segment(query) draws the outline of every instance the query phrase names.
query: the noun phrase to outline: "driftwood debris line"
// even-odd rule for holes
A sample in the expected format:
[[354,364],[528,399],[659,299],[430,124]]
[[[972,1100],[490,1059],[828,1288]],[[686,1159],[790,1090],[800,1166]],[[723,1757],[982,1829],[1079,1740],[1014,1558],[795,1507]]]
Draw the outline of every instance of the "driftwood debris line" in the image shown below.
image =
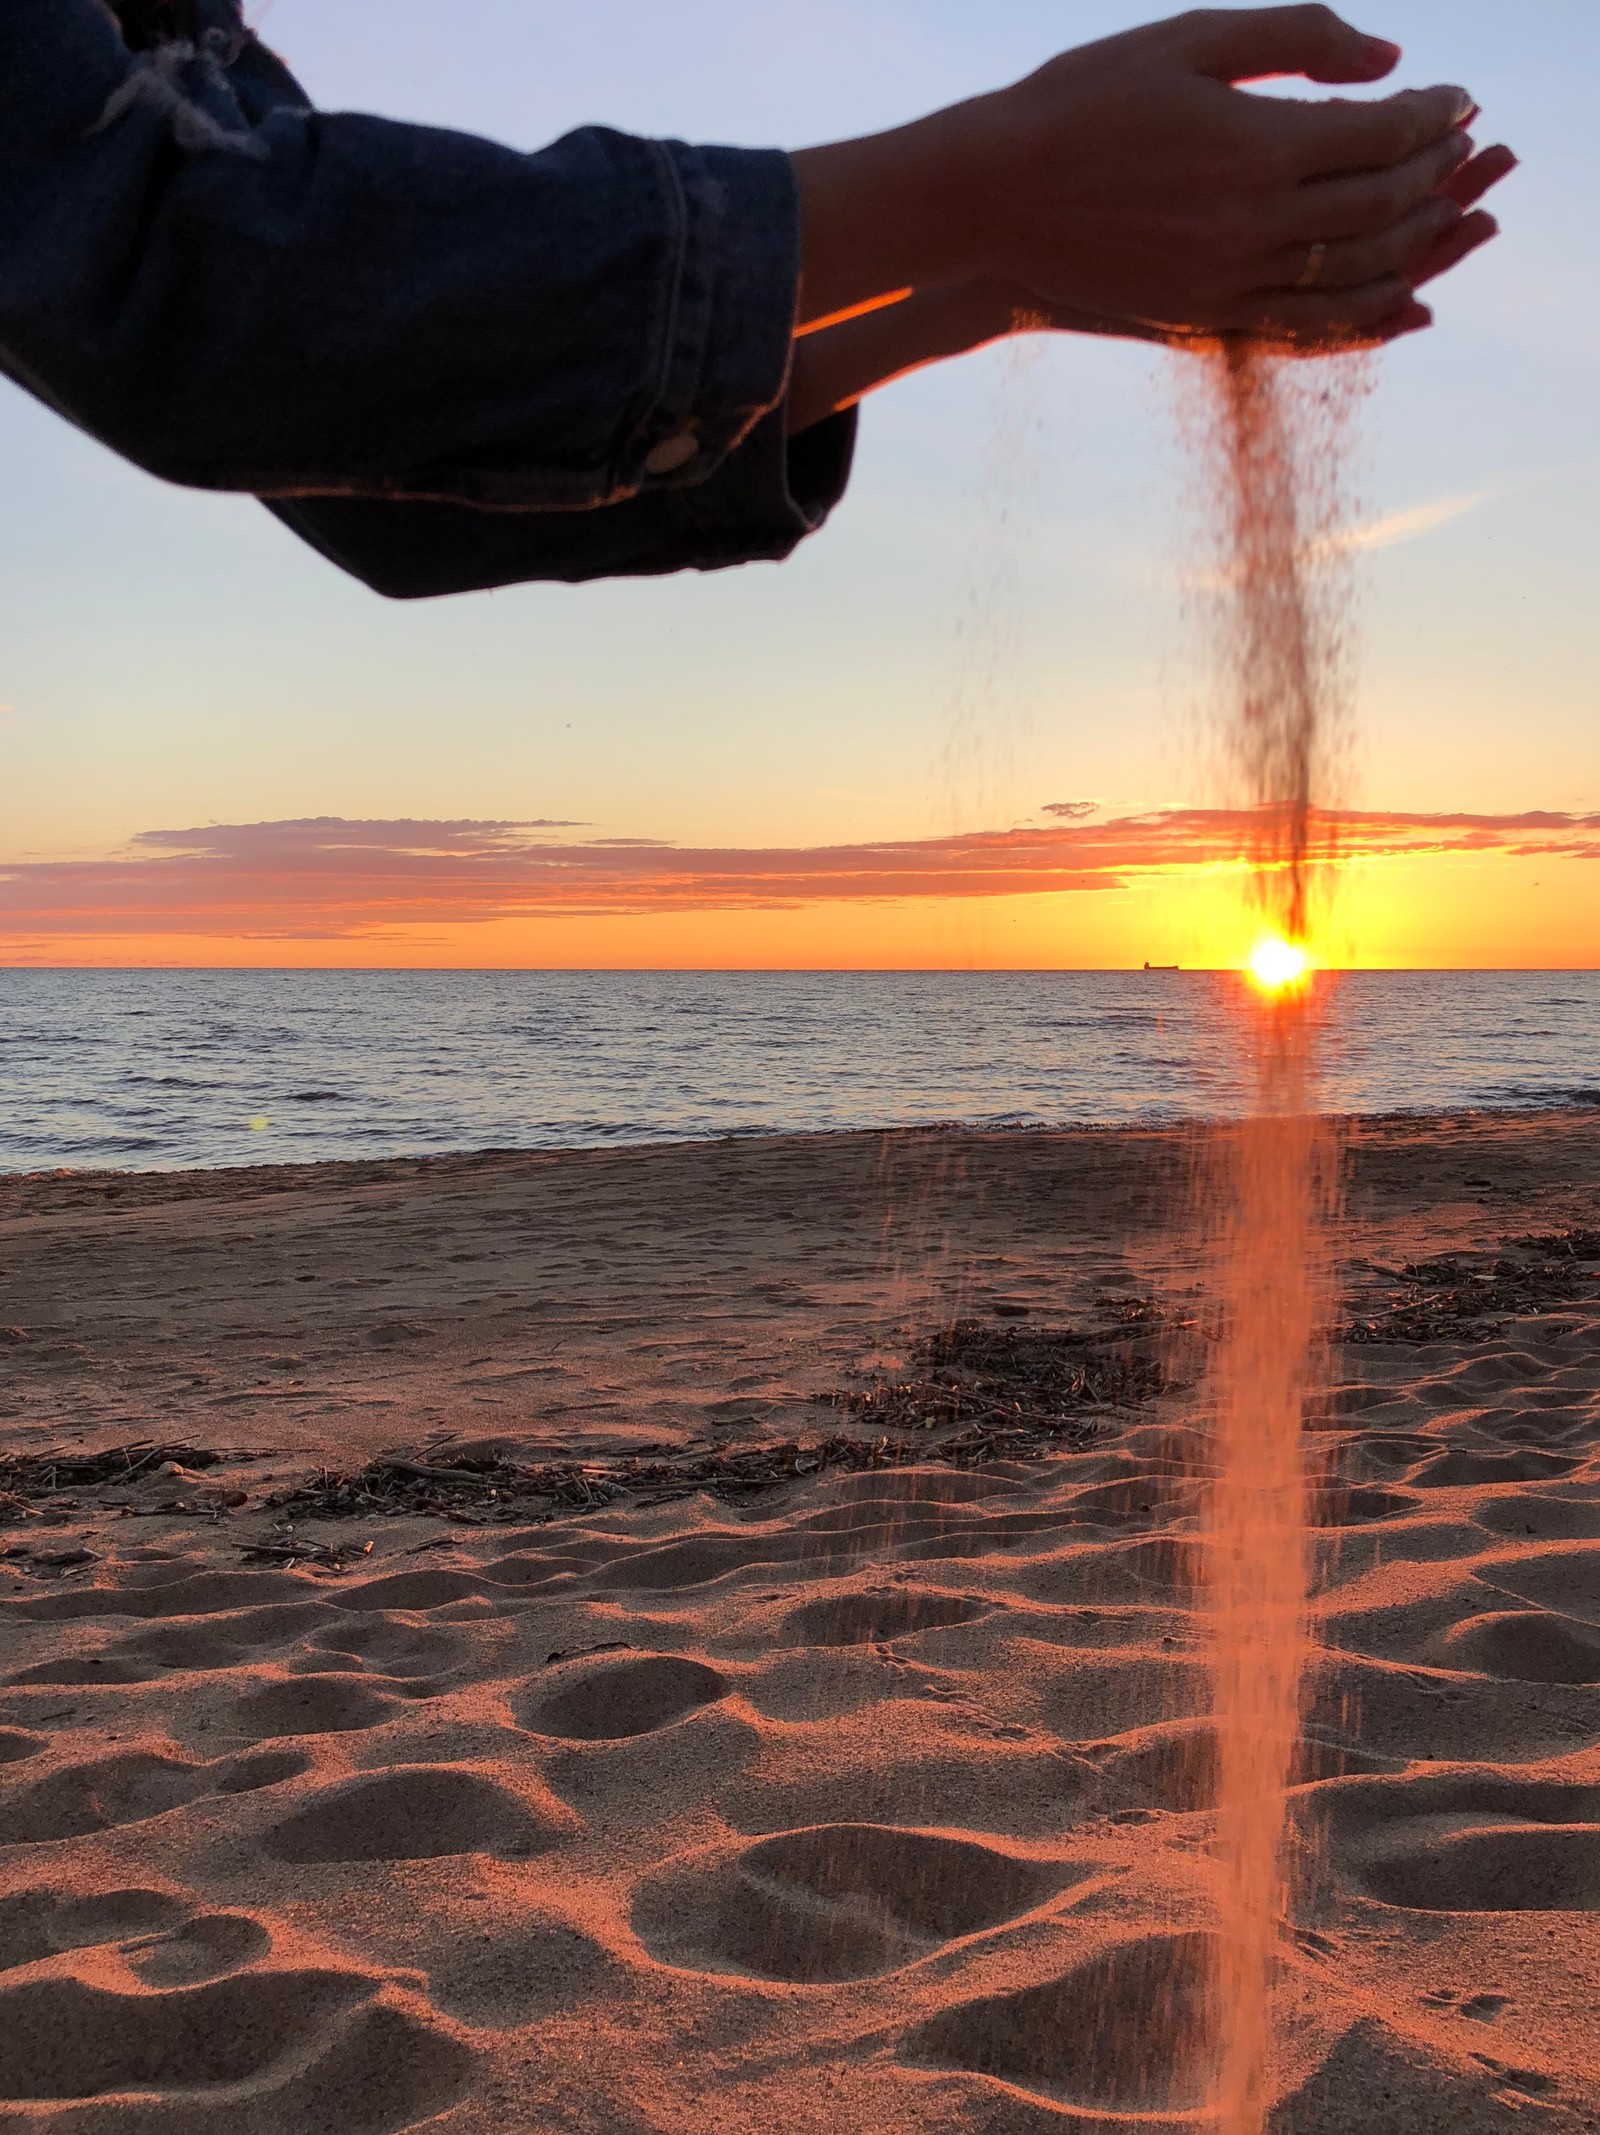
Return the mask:
[[1482,1343],[1497,1338],[1508,1320],[1534,1317],[1600,1297],[1595,1262],[1600,1261],[1600,1230],[1581,1228],[1563,1232],[1528,1235],[1507,1240],[1498,1253],[1447,1253],[1401,1267],[1381,1309],[1352,1321],[1342,1331],[1344,1341],[1358,1345],[1381,1343],[1419,1345],[1440,1341]]
[[[1139,1407],[1161,1389],[1160,1372],[1149,1353],[1155,1314],[1142,1301],[1124,1300],[1112,1307],[1110,1333],[993,1326],[970,1318],[942,1327],[911,1346],[906,1372],[820,1397],[853,1428],[809,1438],[600,1460],[516,1461],[514,1451],[469,1458],[386,1455],[347,1472],[327,1467],[258,1501],[277,1515],[278,1533],[243,1546],[263,1561],[303,1558],[312,1547],[294,1532],[299,1523],[429,1513],[464,1525],[570,1516],[627,1498],[654,1505],[702,1492],[733,1500],[830,1471],[865,1472],[930,1461],[968,1467],[1085,1445],[1115,1411]],[[0,1521],[38,1517],[39,1506],[72,1502],[61,1493],[144,1484],[163,1474],[185,1477],[242,1456],[187,1445],[144,1442],[90,1454],[47,1454],[0,1462]]]
[[652,1459],[637,1455],[605,1461],[526,1464],[491,1458],[453,1463],[389,1457],[347,1474],[326,1471],[269,1501],[283,1516],[329,1520],[426,1511],[470,1524],[528,1516],[528,1506],[541,1501],[548,1517],[583,1512],[627,1496],[654,1505],[700,1492],[735,1499],[831,1470],[860,1472],[930,1461],[968,1467],[1086,1443],[1117,1408],[1137,1407],[1161,1389],[1154,1361],[1134,1354],[1126,1337],[1087,1336],[1073,1331],[995,1329],[964,1319],[914,1344],[909,1373],[821,1396],[823,1403],[872,1428],[872,1436],[832,1433],[815,1440],[729,1447]]

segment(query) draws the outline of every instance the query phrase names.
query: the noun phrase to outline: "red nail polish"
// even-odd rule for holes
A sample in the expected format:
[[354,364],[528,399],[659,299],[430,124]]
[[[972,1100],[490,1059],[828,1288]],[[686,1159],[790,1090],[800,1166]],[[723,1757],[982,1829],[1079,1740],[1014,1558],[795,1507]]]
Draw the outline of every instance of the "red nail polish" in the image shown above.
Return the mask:
[[1394,66],[1402,56],[1402,47],[1394,42],[1368,35],[1363,41],[1363,56],[1375,65]]

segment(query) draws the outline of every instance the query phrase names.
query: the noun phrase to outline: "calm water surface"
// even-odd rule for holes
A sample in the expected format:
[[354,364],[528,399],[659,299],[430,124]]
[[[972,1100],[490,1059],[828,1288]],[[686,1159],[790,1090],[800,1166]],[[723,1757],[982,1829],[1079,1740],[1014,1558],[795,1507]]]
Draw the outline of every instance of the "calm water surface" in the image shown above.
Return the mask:
[[[53,972],[0,970],[0,1171],[92,1167],[161,1168],[628,1142],[940,1122],[1022,1126],[1173,1121],[1240,1110],[1249,1070],[1238,1044],[1237,980],[1212,974],[822,974]],[[1600,1101],[1600,973],[1384,974],[1323,980],[1330,1108],[1371,1112]]]

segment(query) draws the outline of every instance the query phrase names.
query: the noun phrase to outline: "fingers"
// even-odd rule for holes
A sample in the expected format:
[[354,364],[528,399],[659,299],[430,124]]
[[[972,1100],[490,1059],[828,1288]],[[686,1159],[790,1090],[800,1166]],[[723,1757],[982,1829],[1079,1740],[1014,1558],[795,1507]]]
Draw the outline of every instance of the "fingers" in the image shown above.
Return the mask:
[[1462,209],[1453,201],[1435,195],[1375,236],[1329,242],[1319,255],[1303,243],[1276,253],[1263,278],[1263,287],[1296,289],[1309,267],[1316,266],[1313,282],[1318,289],[1335,290],[1360,287],[1391,275],[1410,280],[1415,269],[1434,247],[1456,230],[1464,218]]
[[1381,347],[1412,333],[1425,330],[1433,324],[1433,312],[1415,299],[1375,324],[1356,329],[1332,330],[1322,334],[1287,332],[1275,334],[1270,331],[1253,334],[1250,338],[1274,354],[1302,358],[1313,358]]
[[1393,274],[1359,288],[1339,290],[1263,290],[1234,307],[1222,323],[1226,329],[1266,338],[1325,347],[1363,345],[1381,336],[1388,323],[1415,304],[1414,292],[1405,280]]
[[1456,131],[1389,170],[1353,177],[1319,179],[1298,188],[1282,236],[1286,244],[1363,237],[1382,231],[1441,190],[1472,158],[1473,145],[1470,138]]
[[1507,146],[1498,145],[1483,151],[1461,166],[1439,190],[1463,209],[1471,207],[1498,183],[1518,167],[1518,158]]
[[1468,121],[1477,108],[1469,92],[1451,85],[1401,93],[1372,104],[1337,100],[1320,103],[1290,103],[1280,106],[1299,174],[1307,179],[1390,169],[1451,134]]
[[1186,56],[1198,71],[1220,81],[1237,82],[1295,75],[1327,83],[1356,83],[1380,79],[1391,71],[1401,55],[1398,45],[1362,34],[1324,5],[1292,5],[1244,10],[1201,9],[1179,19],[1176,27]]
[[1465,216],[1449,231],[1440,236],[1413,266],[1407,277],[1413,289],[1449,271],[1498,234],[1499,226],[1495,217],[1480,209]]

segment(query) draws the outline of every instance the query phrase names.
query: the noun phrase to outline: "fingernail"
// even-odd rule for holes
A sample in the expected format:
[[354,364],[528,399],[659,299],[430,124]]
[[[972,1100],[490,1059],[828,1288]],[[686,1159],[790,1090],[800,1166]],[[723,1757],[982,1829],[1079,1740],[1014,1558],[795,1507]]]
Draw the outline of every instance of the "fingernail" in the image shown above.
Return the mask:
[[1452,124],[1463,127],[1475,116],[1480,108],[1470,92],[1459,88],[1452,91],[1456,100],[1452,116]]
[[1470,160],[1476,151],[1476,145],[1472,137],[1464,132],[1457,132],[1448,137],[1444,150],[1447,169],[1451,173]]
[[1394,66],[1402,56],[1402,47],[1394,42],[1367,35],[1363,40],[1363,57],[1375,65]]
[[1473,101],[1470,107],[1457,122],[1461,126],[1470,125],[1481,113],[1482,106]]

